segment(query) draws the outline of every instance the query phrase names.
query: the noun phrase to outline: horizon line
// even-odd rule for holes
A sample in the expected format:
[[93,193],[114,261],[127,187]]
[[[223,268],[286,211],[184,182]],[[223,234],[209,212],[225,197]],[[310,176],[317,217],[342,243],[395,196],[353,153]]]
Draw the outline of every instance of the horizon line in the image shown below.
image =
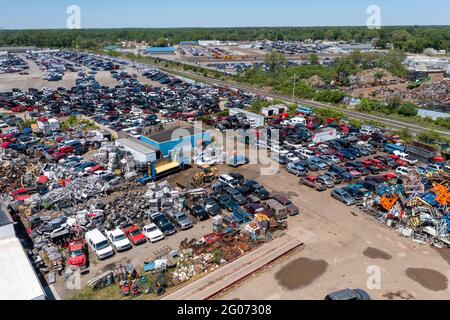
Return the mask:
[[[366,25],[317,25],[315,26],[222,26],[218,27],[206,26],[199,27],[201,26],[163,27],[92,27],[76,29],[60,28],[24,28],[14,29],[4,28],[0,26],[0,31],[77,31],[84,30],[82,31],[97,30],[120,30],[126,29],[131,30],[142,29],[146,30],[171,29],[233,29],[256,28],[367,28]],[[436,24],[404,24],[400,25],[387,25],[383,26],[379,29],[374,30],[382,30],[383,28],[404,27],[450,27],[450,25]]]

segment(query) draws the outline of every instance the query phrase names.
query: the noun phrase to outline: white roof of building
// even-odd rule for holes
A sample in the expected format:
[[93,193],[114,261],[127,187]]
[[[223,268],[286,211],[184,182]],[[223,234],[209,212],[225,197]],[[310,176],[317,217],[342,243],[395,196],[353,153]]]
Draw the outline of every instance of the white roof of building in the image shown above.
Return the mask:
[[144,143],[136,139],[124,138],[116,141],[116,143],[120,144],[135,150],[143,154],[152,154],[156,152],[156,151],[149,146],[148,146]]
[[7,238],[0,241],[0,300],[41,300],[45,298],[45,294],[34,270],[18,238]]

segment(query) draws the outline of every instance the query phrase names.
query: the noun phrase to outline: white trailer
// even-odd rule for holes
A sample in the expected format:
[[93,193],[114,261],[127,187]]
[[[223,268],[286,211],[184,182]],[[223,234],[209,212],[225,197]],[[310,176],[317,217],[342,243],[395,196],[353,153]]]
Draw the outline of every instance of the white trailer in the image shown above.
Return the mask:
[[319,143],[323,143],[329,141],[337,139],[340,137],[336,129],[334,128],[324,128],[315,132],[313,136],[313,142],[317,144]]

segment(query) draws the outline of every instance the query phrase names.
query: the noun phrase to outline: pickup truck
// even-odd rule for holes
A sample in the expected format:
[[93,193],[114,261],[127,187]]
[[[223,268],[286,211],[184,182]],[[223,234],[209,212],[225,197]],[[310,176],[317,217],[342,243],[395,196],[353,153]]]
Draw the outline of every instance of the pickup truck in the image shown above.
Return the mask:
[[412,166],[412,165],[416,165],[418,162],[418,160],[416,159],[411,158],[408,154],[397,151],[394,151],[394,155],[398,156],[399,158],[407,163]]
[[167,210],[166,212],[168,217],[182,230],[186,230],[192,228],[193,226],[192,220],[183,212],[178,211],[174,210]]
[[327,188],[317,181],[317,177],[311,176],[308,177],[300,179],[300,184],[302,184],[316,190],[321,192],[326,190]]

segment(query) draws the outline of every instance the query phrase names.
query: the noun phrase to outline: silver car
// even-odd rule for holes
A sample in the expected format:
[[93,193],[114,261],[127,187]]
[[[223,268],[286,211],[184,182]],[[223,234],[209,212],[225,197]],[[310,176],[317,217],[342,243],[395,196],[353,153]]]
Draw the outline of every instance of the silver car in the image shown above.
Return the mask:
[[331,196],[347,205],[347,206],[351,206],[355,204],[355,200],[354,199],[349,193],[342,189],[333,189],[331,192]]

